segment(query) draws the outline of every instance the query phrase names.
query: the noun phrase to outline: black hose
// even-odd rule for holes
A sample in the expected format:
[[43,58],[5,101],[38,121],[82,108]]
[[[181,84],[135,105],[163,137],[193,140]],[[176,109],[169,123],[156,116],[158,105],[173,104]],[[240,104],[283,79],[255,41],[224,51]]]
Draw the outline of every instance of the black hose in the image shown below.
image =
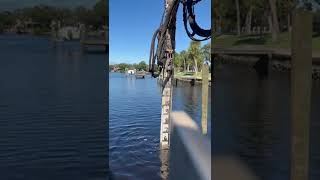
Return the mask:
[[[172,5],[168,7],[170,7],[170,9],[169,9],[164,22],[160,28],[160,36],[157,50],[158,60],[160,60],[161,61],[164,57],[163,53],[164,53],[163,49],[165,40],[166,38],[166,34],[168,27],[169,24],[172,18],[172,13],[177,10],[177,9],[179,5],[179,1],[174,1]],[[164,64],[163,61],[162,64]]]
[[154,54],[155,44],[156,37],[158,36],[160,30],[158,28],[154,33],[152,39],[150,51],[149,62],[149,72],[151,72],[152,77],[155,77],[155,73],[154,75],[155,69],[155,61],[157,56]]
[[[194,5],[200,1],[200,0],[195,1],[193,0],[186,0],[182,2],[183,4],[183,17],[184,25],[186,32],[190,39],[194,40],[195,41],[202,41],[207,40],[211,38],[211,29],[203,29],[197,24],[193,8]],[[205,37],[202,39],[197,39],[193,36],[197,35],[201,37]],[[188,29],[188,22],[193,32],[191,34],[190,31]]]

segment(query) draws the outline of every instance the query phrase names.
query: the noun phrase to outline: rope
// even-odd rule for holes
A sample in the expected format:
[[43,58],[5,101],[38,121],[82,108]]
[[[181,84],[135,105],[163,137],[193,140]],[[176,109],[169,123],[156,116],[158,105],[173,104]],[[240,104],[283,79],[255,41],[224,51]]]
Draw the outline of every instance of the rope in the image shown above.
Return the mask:
[[[197,24],[194,12],[194,5],[202,0],[177,0],[172,2],[169,6],[168,12],[164,11],[161,19],[160,26],[154,33],[152,38],[150,51],[149,62],[149,71],[154,78],[158,77],[161,72],[169,62],[165,62],[165,58],[164,43],[166,39],[166,33],[169,27],[168,27],[173,17],[173,12],[176,12],[181,2],[183,5],[183,16],[184,26],[187,34],[190,39],[196,41],[202,41],[207,40],[211,38],[211,29],[207,30],[202,28]],[[159,68],[159,73],[155,74],[155,64],[156,60]],[[156,37],[158,37],[157,49],[155,51],[155,45]],[[204,38],[198,39],[194,37],[196,35]],[[188,22],[190,26],[192,31],[192,32],[189,31],[188,26]]]
[[157,54],[154,54],[155,44],[156,37],[159,35],[160,29],[160,28],[156,30],[153,35],[151,45],[150,51],[149,62],[149,72],[151,72],[152,77],[156,78],[157,77],[159,76],[156,74],[155,73],[155,61],[157,57]]
[[[184,25],[186,32],[190,39],[194,40],[195,41],[202,41],[207,40],[211,38],[211,29],[208,30],[204,29],[203,29],[197,24],[194,12],[194,5],[202,0],[195,0],[197,1],[191,0],[184,0],[182,1],[183,7],[183,17]],[[202,39],[197,39],[193,36],[197,35],[201,37],[205,37]],[[193,32],[191,33],[188,28],[188,22]]]

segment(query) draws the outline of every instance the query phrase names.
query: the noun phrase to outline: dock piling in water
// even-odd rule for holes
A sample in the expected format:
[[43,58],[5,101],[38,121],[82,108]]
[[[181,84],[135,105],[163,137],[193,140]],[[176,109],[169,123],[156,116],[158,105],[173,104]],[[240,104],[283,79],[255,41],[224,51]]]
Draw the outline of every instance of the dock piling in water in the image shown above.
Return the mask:
[[208,64],[204,63],[202,69],[202,107],[201,105],[202,111],[202,119],[201,117],[202,132],[203,134],[207,134],[207,122],[208,104],[208,81],[209,69]]
[[292,63],[291,80],[292,120],[292,126],[291,155],[292,159],[291,164],[291,180],[307,180],[309,173],[309,144],[310,122],[311,91],[312,83],[312,13],[304,10],[296,9],[293,13],[292,44]]

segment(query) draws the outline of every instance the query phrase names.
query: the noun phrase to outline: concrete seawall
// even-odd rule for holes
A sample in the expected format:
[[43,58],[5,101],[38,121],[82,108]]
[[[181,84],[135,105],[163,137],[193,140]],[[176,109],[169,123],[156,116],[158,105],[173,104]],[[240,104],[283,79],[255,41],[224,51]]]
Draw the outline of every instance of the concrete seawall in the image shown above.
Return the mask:
[[[174,86],[177,86],[179,84],[193,86],[198,86],[202,84],[202,79],[193,77],[174,77],[172,82]],[[158,82],[161,83],[164,81],[159,77],[158,78]],[[209,87],[211,87],[211,80],[209,80],[209,84],[208,82]]]
[[[250,68],[253,68],[255,65],[259,60],[259,58],[254,57],[238,56],[226,55],[222,55],[220,56],[215,58],[214,60],[216,63],[225,64],[231,64],[246,65]],[[286,59],[271,59],[271,61],[269,63],[269,70],[281,72],[290,72],[291,70],[291,61]],[[312,71],[312,79],[315,80],[320,80],[320,65],[316,64],[313,64]]]

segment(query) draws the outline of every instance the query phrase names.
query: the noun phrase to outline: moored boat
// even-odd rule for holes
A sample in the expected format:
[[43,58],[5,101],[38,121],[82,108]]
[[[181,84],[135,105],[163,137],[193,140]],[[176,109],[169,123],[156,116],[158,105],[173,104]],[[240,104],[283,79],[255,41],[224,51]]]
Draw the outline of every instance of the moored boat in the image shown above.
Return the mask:
[[145,71],[137,71],[135,75],[137,79],[141,79],[145,78],[145,74],[146,76]]

